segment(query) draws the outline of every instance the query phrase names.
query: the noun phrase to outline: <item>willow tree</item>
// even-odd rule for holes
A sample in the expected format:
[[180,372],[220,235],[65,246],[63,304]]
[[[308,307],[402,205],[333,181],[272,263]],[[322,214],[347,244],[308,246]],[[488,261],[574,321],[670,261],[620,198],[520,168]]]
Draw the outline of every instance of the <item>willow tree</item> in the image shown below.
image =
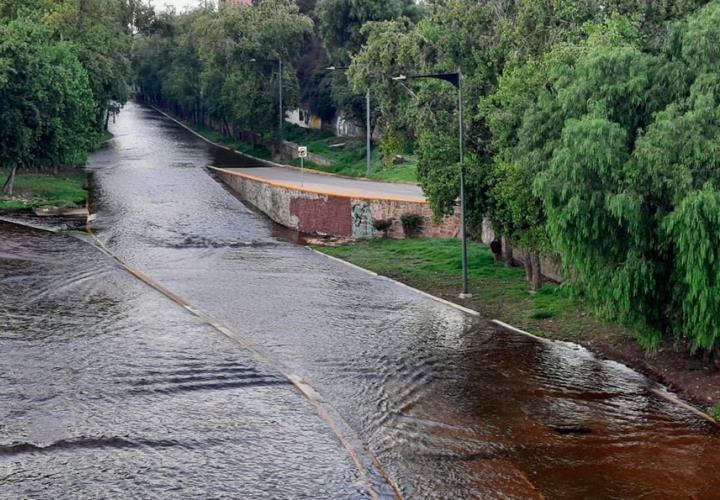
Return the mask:
[[[547,55],[522,61],[518,58],[509,61],[494,92],[480,101],[480,111],[491,133],[490,147],[492,154],[488,170],[488,192],[485,215],[490,218],[494,230],[523,251],[527,278],[531,283],[532,290],[538,290],[542,284],[542,276],[540,266],[540,254],[552,250],[546,230],[546,220],[542,199],[533,191],[534,178],[545,168],[556,139],[558,123],[550,119],[551,113],[536,114],[538,99],[556,84],[557,72],[553,75],[548,70],[554,67],[570,64],[575,60],[581,49],[572,45],[562,45]],[[555,113],[556,120],[563,119]]]
[[671,300],[666,307],[673,312],[668,319],[676,336],[687,340],[692,350],[703,349],[707,354],[714,350],[716,363],[720,361],[718,349],[720,334],[719,312],[720,302],[718,243],[720,236],[720,226],[718,202],[720,198],[720,57],[720,2],[715,1],[677,26],[668,41],[666,54],[669,59],[682,65],[681,74],[691,82],[686,93],[661,112],[637,144],[635,156],[638,169],[637,180],[647,186],[647,208],[654,209],[661,220],[663,244],[672,260]]
[[[368,23],[397,20],[405,18],[415,20],[420,17],[422,10],[413,0],[318,0],[314,10],[317,20],[317,33],[331,63],[337,67],[345,67],[349,65],[352,57],[360,52],[368,39],[368,33],[364,28]],[[359,123],[365,123],[365,89],[354,91],[344,72],[334,71],[327,75],[331,91],[332,99],[336,109],[353,118]]]
[[718,246],[720,226],[717,213],[720,176],[720,85],[717,41],[720,37],[720,2],[713,2],[670,31],[663,52],[652,54],[640,50],[634,44],[597,46],[576,61],[549,100],[564,117],[560,140],[537,184],[544,201],[551,236],[581,287],[606,314],[639,326],[645,346],[656,346],[666,334],[686,340],[691,350],[702,349],[709,353],[717,347],[720,330],[716,321],[720,306]]

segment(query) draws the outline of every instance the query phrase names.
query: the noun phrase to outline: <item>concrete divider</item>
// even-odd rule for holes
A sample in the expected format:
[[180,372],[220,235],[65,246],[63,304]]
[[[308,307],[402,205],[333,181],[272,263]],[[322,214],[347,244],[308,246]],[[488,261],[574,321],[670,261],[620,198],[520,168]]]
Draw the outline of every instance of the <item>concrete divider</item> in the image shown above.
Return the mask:
[[329,235],[341,237],[368,238],[382,236],[373,226],[373,222],[379,220],[390,220],[391,224],[387,231],[387,237],[399,239],[405,238],[400,216],[407,214],[420,215],[424,220],[418,235],[425,237],[457,237],[459,230],[459,213],[448,217],[438,224],[433,223],[431,210],[423,198],[408,196],[351,195],[333,191],[302,188],[295,184],[278,182],[223,168],[209,167],[217,177],[239,195],[241,199],[251,204],[279,224],[303,233]]

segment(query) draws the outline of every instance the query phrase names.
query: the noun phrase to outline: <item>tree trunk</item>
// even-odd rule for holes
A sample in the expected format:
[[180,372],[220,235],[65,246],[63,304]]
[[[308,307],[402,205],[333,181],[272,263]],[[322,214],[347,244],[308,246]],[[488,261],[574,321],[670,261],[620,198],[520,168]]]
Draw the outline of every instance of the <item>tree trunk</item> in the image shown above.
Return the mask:
[[18,167],[14,165],[6,181],[3,186],[2,193],[6,195],[13,195],[14,183]]
[[526,275],[526,279],[528,282],[532,282],[532,269],[531,252],[527,249],[523,251],[523,258],[524,262],[523,262]]
[[104,131],[106,131],[108,130],[110,114],[110,110],[109,109],[105,111],[107,112],[106,113],[104,127]]
[[514,262],[512,249],[512,245],[507,237],[503,236],[501,237],[502,249],[502,258],[505,263],[505,267],[512,267]]
[[531,291],[535,292],[539,291],[542,286],[543,282],[541,271],[541,267],[540,256],[538,252],[530,252],[530,257],[532,270]]

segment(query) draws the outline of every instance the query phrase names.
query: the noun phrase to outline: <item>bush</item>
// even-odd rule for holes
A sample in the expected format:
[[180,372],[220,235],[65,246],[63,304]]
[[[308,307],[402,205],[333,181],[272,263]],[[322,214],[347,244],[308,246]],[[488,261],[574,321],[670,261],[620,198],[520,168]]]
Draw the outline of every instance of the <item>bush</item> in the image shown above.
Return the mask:
[[387,237],[387,231],[392,227],[393,221],[390,217],[389,219],[378,219],[373,221],[373,226],[375,230],[383,233],[383,237]]
[[421,215],[415,214],[403,214],[401,217],[401,221],[403,228],[404,233],[407,238],[414,238],[418,236],[422,231],[424,223],[424,219]]
[[383,135],[380,143],[381,159],[384,168],[389,169],[393,167],[396,155],[403,152],[403,143],[401,135],[393,128],[389,128]]

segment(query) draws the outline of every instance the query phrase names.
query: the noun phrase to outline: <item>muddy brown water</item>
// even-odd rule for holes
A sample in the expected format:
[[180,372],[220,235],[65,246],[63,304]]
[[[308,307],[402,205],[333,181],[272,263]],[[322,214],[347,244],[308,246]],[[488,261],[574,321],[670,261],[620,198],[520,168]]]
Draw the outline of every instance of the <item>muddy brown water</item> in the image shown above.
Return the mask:
[[[106,255],[74,237],[0,225],[0,497],[321,498],[365,497],[368,491],[344,448],[312,406],[276,368],[285,366],[318,392],[329,410],[340,417],[406,498],[663,498],[716,498],[720,487],[720,435],[712,425],[650,393],[648,379],[620,365],[597,359],[581,347],[559,343],[544,343],[506,331],[406,289],[309,252],[259,214],[246,208],[202,167],[247,165],[246,159],[209,146],[152,110],[130,103],[111,130],[116,135],[106,149],[92,156],[94,229],[100,241],[115,254],[238,335],[253,350],[247,350],[128,274]],[[378,471],[369,472],[380,496],[391,496]]]

